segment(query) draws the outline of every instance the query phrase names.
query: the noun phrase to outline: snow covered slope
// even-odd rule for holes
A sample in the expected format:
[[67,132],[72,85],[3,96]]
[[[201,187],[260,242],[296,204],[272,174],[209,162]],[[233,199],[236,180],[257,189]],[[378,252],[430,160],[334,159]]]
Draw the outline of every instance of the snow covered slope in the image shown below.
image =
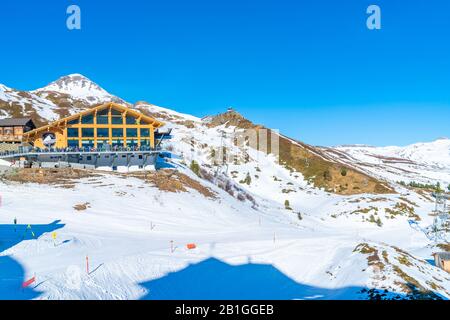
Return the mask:
[[57,115],[54,110],[58,107],[53,102],[32,93],[12,89],[0,84],[0,117],[3,118],[11,117],[30,116],[37,119],[38,121],[47,121],[57,119]]
[[378,176],[393,182],[399,181],[424,183],[425,184],[436,184],[438,181],[443,186],[448,186],[450,183],[450,139],[446,138],[442,138],[432,142],[424,143],[419,143],[404,147],[398,147],[394,146],[388,147],[347,146],[332,148],[325,148],[327,154],[342,162],[355,166],[373,175]]
[[[76,180],[73,187],[66,184],[54,185],[21,184],[16,182],[0,183],[3,204],[0,213],[0,299],[139,299],[214,298],[325,299],[370,299],[382,294],[386,298],[450,298],[450,276],[427,262],[433,249],[424,235],[409,227],[406,221],[397,220],[383,228],[346,219],[330,219],[326,214],[329,209],[338,212],[356,205],[335,196],[322,199],[323,211],[318,208],[300,219],[288,210],[280,209],[276,202],[268,201],[258,208],[251,208],[249,203],[237,200],[221,189],[198,178],[188,171],[184,171],[188,176],[211,190],[215,196],[209,197],[189,188],[184,192],[169,192],[135,177],[102,173]],[[24,291],[20,287],[21,282],[36,275],[38,286]],[[198,247],[191,251],[185,246],[194,242]],[[407,286],[412,280],[417,288],[412,290]],[[86,270],[86,255],[89,260],[89,274]],[[26,227],[29,223],[36,239]],[[18,222],[17,228],[12,224],[15,217]],[[56,232],[56,241],[52,239],[52,232]]]

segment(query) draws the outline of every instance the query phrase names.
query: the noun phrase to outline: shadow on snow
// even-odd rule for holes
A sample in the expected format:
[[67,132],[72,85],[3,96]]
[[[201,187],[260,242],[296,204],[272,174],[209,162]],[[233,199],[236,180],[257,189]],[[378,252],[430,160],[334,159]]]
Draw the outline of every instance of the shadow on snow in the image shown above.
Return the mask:
[[[250,263],[242,265],[233,266],[214,258],[210,258],[195,264],[191,265],[177,272],[170,273],[164,277],[139,284],[148,290],[148,294],[141,298],[145,300],[238,300],[285,300],[302,299],[306,300],[333,299],[368,299],[368,288],[360,287],[347,287],[336,289],[326,289],[298,283],[270,264],[256,264]],[[402,295],[394,294],[401,299]]]
[[[16,261],[9,256],[0,256],[0,300],[11,300],[15,299],[24,300],[33,299],[38,297],[40,293],[30,288],[22,289],[22,284],[25,280],[25,272],[22,266]],[[64,227],[64,224],[60,224],[60,220],[58,220],[46,225],[31,225],[31,229],[26,225],[0,225],[0,254],[8,249],[13,247],[23,241],[37,239],[45,233],[51,232]]]

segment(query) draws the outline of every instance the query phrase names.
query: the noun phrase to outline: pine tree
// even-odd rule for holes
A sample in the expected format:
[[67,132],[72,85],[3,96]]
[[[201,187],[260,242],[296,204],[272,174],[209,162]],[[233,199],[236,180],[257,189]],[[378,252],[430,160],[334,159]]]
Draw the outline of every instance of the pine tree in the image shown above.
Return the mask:
[[190,165],[190,169],[198,176],[200,175],[200,167],[198,163],[194,160],[193,159]]
[[291,206],[290,208],[290,204],[289,200],[285,200],[285,204],[284,202],[285,208],[287,210],[292,210]]
[[249,172],[248,172],[245,179],[240,181],[240,183],[250,185],[252,181],[251,177]]

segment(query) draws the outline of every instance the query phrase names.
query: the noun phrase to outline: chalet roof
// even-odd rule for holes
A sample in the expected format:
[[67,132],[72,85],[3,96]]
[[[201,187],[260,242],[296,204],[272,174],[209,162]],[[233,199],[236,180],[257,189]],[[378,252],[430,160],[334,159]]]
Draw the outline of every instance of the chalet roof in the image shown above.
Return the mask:
[[107,104],[100,105],[96,107],[86,110],[74,115],[55,121],[49,124],[33,130],[28,132],[24,134],[25,137],[29,137],[39,132],[48,130],[49,128],[63,125],[70,121],[79,117],[94,113],[95,111],[99,111],[110,107],[110,108],[124,112],[125,111],[130,114],[136,117],[139,117],[145,120],[154,126],[155,129],[164,126],[164,123],[153,118],[145,115],[138,111],[119,104],[113,103],[105,103]]
[[25,126],[30,120],[31,122],[31,118],[10,118],[6,119],[0,119],[0,127],[13,126]]

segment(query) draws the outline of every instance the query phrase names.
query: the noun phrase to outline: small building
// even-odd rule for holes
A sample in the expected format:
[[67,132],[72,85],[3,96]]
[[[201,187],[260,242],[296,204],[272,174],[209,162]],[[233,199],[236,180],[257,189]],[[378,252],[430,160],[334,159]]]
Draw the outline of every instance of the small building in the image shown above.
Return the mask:
[[450,252],[443,252],[439,253],[435,253],[433,254],[436,266],[450,273]]
[[24,134],[36,128],[36,127],[31,118],[10,118],[8,119],[0,119],[0,143],[17,143],[17,144],[21,143],[23,138]]
[[44,126],[28,132],[23,137],[23,142],[28,143],[37,148],[43,149],[50,148],[64,149],[67,148],[83,148],[96,149],[113,148],[142,147],[155,148],[155,132],[165,124],[138,111],[115,103],[108,103],[56,121]]

